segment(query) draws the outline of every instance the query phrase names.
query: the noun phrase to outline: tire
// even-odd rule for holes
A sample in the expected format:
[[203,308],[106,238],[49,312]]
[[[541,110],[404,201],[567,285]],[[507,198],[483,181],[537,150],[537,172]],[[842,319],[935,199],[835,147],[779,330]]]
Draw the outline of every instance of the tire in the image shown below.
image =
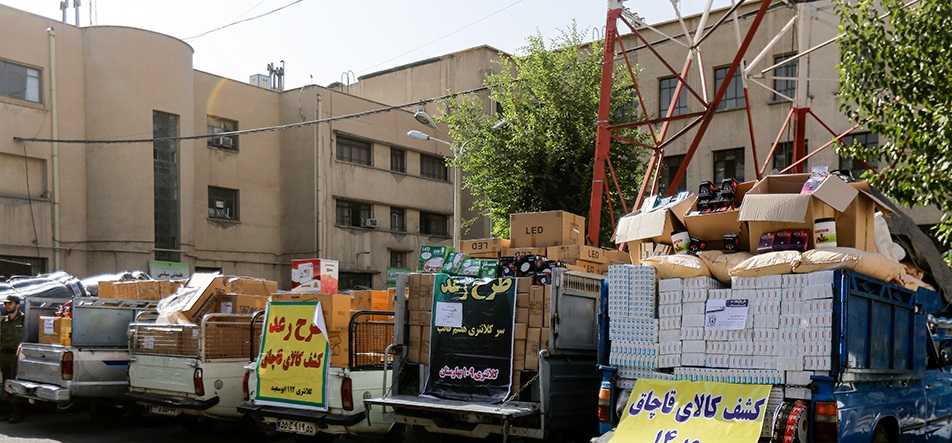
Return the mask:
[[394,424],[384,441],[387,442],[403,442],[426,443],[443,443],[444,439],[442,434],[437,434],[431,433],[421,426],[402,424]]
[[179,418],[179,425],[188,432],[199,433],[205,433],[210,432],[217,426],[217,421],[203,416],[184,416]]
[[870,443],[892,443],[888,434],[885,428],[880,424],[874,431],[871,438]]
[[272,426],[254,419],[251,415],[245,415],[242,419],[242,424],[244,428],[248,430],[248,440],[254,442],[265,442],[277,440],[278,438],[283,436],[284,434],[278,431]]

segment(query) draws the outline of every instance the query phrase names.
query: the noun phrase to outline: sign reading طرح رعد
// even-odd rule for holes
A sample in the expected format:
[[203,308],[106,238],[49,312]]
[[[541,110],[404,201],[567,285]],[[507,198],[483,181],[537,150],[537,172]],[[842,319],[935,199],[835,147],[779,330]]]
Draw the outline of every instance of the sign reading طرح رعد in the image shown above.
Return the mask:
[[320,410],[327,410],[327,399],[326,390],[330,353],[329,341],[326,334],[326,326],[320,302],[272,302],[268,305],[261,349],[256,366],[257,384],[254,402],[258,404],[294,407],[305,407]]
[[512,375],[516,288],[516,280],[509,278],[494,279],[490,278],[478,279],[437,274],[434,286],[431,325],[427,332],[430,336],[430,369],[423,393],[437,397],[465,401],[503,401],[509,393],[512,379]]
[[736,384],[711,382],[673,381],[640,378],[636,383],[611,442],[686,443],[755,443],[759,440],[771,385]]

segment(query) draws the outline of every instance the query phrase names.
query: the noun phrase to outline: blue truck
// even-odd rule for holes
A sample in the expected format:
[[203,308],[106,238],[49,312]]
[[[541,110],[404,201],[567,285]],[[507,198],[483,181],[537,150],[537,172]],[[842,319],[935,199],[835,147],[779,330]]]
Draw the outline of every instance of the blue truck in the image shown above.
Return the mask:
[[[850,271],[832,271],[831,347],[829,371],[811,377],[806,385],[807,395],[797,399],[785,398],[768,408],[760,441],[840,442],[845,443],[948,442],[952,436],[952,356],[948,350],[952,345],[952,336],[929,321],[929,314],[943,311],[947,304],[938,293],[921,288],[913,291]],[[616,368],[606,364],[606,356],[602,356],[603,383],[600,393],[600,416],[604,430],[617,423],[619,412],[612,404],[626,405],[631,390],[618,388]],[[610,432],[595,441],[609,441]]]

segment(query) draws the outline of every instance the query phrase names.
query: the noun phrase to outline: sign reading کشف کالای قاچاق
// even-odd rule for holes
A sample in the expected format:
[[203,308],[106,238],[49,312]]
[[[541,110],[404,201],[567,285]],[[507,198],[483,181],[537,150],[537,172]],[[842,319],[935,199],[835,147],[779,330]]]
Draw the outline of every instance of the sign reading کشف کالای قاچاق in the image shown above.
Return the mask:
[[424,394],[442,398],[465,401],[504,401],[509,392],[512,380],[513,348],[515,314],[516,280],[511,278],[481,279],[437,274],[435,279],[430,332],[430,371],[425,385]]
[[761,384],[740,384],[709,382],[675,381],[639,378],[636,383],[611,442],[696,443],[754,443],[758,441],[766,414],[771,385]]
[[327,410],[327,395],[326,391],[330,354],[330,347],[326,333],[327,329],[320,302],[272,302],[268,304],[261,349],[256,367],[257,383],[254,403],[292,407],[305,407],[321,410]]

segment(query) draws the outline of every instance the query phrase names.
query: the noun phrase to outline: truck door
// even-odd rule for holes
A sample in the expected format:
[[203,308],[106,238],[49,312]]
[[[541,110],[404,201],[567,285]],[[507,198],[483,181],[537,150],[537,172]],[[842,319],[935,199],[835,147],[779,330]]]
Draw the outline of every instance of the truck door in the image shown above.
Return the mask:
[[952,338],[938,342],[939,348],[937,349],[930,335],[927,341],[928,358],[926,376],[923,383],[926,409],[925,423],[926,442],[949,442],[952,437]]

